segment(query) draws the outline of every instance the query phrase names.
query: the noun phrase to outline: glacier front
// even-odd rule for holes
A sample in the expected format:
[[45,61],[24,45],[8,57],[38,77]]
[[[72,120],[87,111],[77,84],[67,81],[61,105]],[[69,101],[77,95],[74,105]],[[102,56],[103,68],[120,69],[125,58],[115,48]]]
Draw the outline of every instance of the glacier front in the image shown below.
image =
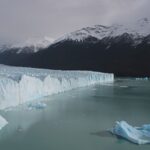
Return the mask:
[[116,122],[116,123],[115,127],[111,129],[111,133],[112,133],[116,135],[124,138],[133,143],[138,144],[149,144],[150,142],[150,124],[147,124],[140,127],[134,127],[130,125],[125,121],[119,121],[121,122]]
[[46,96],[66,91],[80,87],[88,86],[94,84],[104,83],[109,82],[113,82],[114,78],[114,74],[101,73],[86,71],[59,71],[43,69],[38,69],[19,67],[13,67],[2,65],[0,65],[0,109],[4,109],[9,107],[16,106],[20,104],[40,98]]

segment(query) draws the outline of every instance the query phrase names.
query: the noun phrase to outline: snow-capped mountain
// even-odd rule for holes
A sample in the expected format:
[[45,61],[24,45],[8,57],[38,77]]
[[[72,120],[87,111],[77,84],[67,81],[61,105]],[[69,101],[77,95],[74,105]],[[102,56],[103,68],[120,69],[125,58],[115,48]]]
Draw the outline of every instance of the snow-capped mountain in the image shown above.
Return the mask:
[[[116,24],[115,24],[111,26],[96,25],[91,27],[86,27],[76,31],[72,32],[61,37],[55,40],[51,38],[46,36],[42,39],[38,38],[30,38],[24,42],[20,43],[4,45],[0,45],[0,53],[11,50],[15,52],[16,53],[35,53],[41,50],[45,49],[51,45],[55,45],[57,43],[61,43],[65,41],[69,41],[82,42],[86,41],[91,42],[97,42],[104,39],[109,38],[109,39],[117,37],[121,37],[123,35],[128,35],[127,39],[128,38],[130,38],[131,41],[132,39],[132,44],[135,46],[141,43],[144,37],[148,36],[150,33],[150,21],[148,18],[144,18],[139,20],[138,21],[122,25]],[[150,43],[150,41],[146,41],[149,43]]]
[[21,53],[35,53],[46,48],[51,45],[54,41],[55,40],[49,37],[44,37],[43,39],[39,38],[30,38],[24,42],[19,43],[15,44],[1,45],[0,48],[0,53],[2,53],[6,51],[12,51],[18,54]]
[[148,36],[150,33],[150,20],[147,18],[143,18],[145,19],[141,19],[136,22],[134,22],[122,25],[116,24],[115,24],[111,26],[95,25],[95,26],[83,28],[74,32],[67,34],[55,41],[55,43],[60,42],[65,40],[69,40],[81,42],[86,40],[87,39],[92,37],[93,38],[98,39],[96,40],[101,40],[107,37],[112,38],[120,36],[126,33],[130,35],[134,41],[132,41],[136,44],[139,44],[142,40],[142,38]]
[[108,26],[96,25],[92,27],[87,27],[73,32],[65,35],[55,41],[47,47],[42,49],[43,50],[37,49],[39,50],[32,49],[32,53],[28,53],[23,49],[17,49],[16,53],[9,53],[12,51],[5,51],[0,54],[0,63],[6,64],[8,65],[23,66],[39,68],[43,68],[67,70],[88,70],[112,73],[119,76],[150,76],[150,29],[150,23],[149,19],[145,18],[134,22],[122,25],[116,25]]

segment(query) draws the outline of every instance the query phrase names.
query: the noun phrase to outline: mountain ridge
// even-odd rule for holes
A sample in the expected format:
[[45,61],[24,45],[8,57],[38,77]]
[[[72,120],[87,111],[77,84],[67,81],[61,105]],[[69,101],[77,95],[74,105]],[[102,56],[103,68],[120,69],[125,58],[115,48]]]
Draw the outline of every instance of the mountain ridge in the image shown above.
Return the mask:
[[113,73],[117,76],[128,76],[135,77],[133,76],[141,77],[150,76],[150,41],[150,22],[148,19],[144,19],[139,22],[137,29],[132,26],[135,30],[133,32],[132,28],[127,29],[124,27],[117,25],[113,26],[113,30],[108,31],[109,27],[102,26],[100,25],[95,28],[89,28],[89,27],[70,33],[56,40],[46,48],[42,50],[32,53],[10,53],[10,51],[6,51],[0,54],[0,63],[11,65],[28,67],[43,68],[51,69],[70,70],[84,70],[105,72],[109,73]]

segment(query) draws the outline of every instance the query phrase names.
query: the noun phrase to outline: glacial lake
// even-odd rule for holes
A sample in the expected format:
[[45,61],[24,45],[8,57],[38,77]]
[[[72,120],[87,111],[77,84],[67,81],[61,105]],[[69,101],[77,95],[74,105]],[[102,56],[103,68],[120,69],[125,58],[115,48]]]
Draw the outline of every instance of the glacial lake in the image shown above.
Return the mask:
[[46,109],[36,110],[29,110],[26,104],[15,108],[10,111],[1,111],[0,114],[10,123],[0,131],[0,149],[3,150],[99,150],[150,150],[150,145],[136,145],[112,135],[105,130],[112,128],[117,120],[118,121],[125,120],[130,124],[134,126],[139,126],[143,124],[150,124],[150,81],[143,80],[127,79],[116,79],[114,83],[110,84],[98,85],[78,89],[56,95],[50,96],[43,99],[47,105]]

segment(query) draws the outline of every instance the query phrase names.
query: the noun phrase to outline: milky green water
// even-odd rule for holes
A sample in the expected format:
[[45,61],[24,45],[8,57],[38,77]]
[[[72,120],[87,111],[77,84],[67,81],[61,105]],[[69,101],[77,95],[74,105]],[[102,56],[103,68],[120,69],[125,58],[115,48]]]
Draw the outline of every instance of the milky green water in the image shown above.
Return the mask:
[[117,79],[114,84],[104,85],[98,85],[79,89],[45,98],[47,105],[46,109],[40,110],[28,110],[26,105],[16,108],[11,111],[6,112],[2,111],[0,114],[8,120],[9,124],[0,131],[0,150],[99,150],[150,150],[150,145],[143,145],[139,146],[131,143],[122,139],[119,139],[104,131],[114,126],[115,121],[120,120],[124,120],[133,125],[138,126],[146,123],[150,123],[150,81],[137,81],[134,79]]

